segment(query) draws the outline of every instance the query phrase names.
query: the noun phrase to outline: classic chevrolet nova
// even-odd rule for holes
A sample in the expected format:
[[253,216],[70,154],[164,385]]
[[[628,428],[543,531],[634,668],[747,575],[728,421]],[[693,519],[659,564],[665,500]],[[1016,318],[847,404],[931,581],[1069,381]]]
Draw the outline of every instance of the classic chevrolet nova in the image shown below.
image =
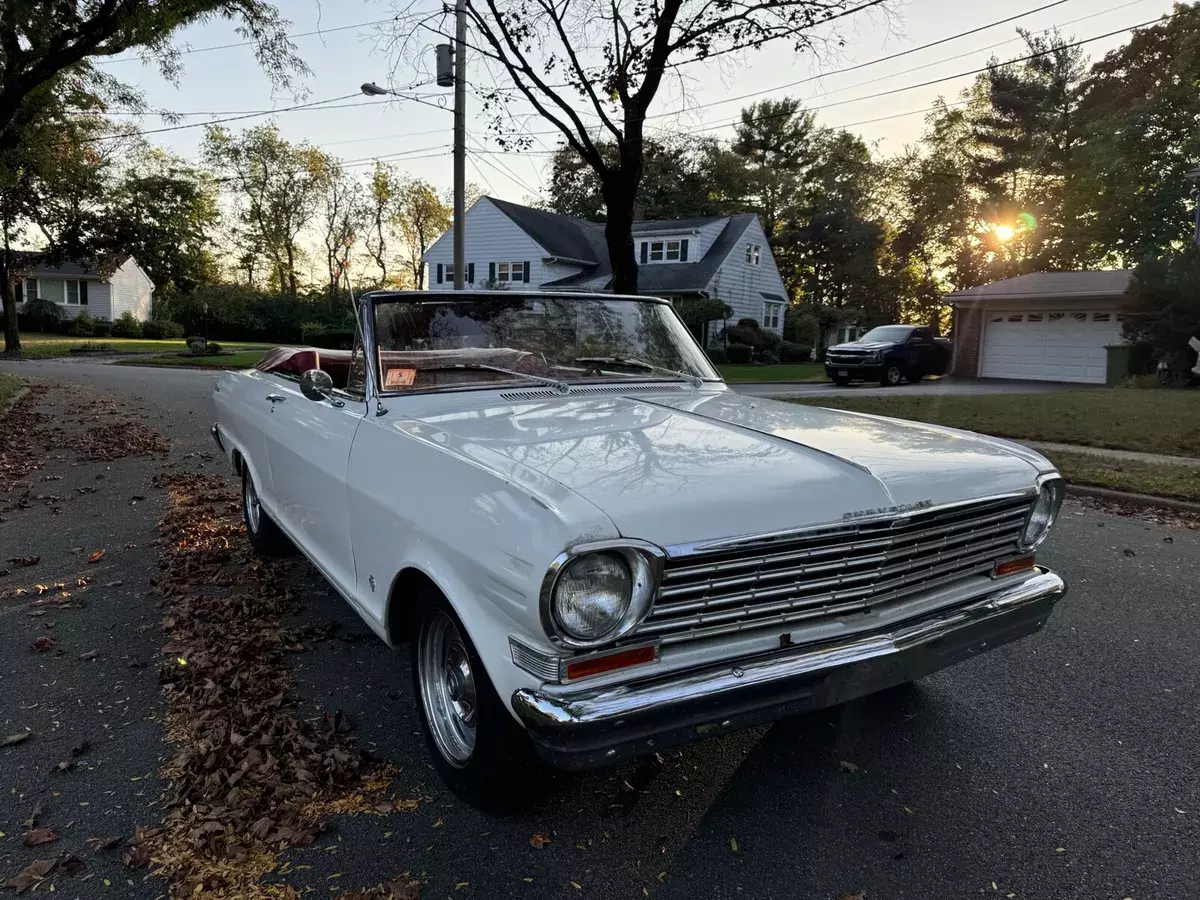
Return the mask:
[[410,645],[419,717],[438,769],[451,788],[476,803],[501,802],[526,783],[519,774],[536,755],[562,768],[592,767],[834,704],[911,681],[1041,628],[1066,589],[1061,579],[1034,561],[1063,501],[1063,482],[1046,458],[1017,444],[945,428],[755,398],[727,389],[668,302],[652,298],[512,292],[378,292],[361,298],[354,350],[276,349],[253,370],[223,375],[216,384],[214,437],[241,479],[247,533],[260,553],[284,553],[298,547],[386,643]]

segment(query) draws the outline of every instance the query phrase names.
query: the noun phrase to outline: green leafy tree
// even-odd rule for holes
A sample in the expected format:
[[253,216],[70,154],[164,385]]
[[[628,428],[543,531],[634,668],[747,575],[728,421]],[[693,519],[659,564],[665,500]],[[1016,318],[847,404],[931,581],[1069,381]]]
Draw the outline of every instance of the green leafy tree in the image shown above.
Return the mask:
[[425,288],[425,271],[424,258],[429,246],[452,226],[452,204],[440,197],[432,185],[419,179],[412,179],[402,184],[397,197],[393,217],[402,237],[412,286],[419,290]]
[[364,188],[361,182],[349,175],[338,161],[330,157],[322,157],[316,174],[320,192],[318,222],[325,258],[329,299],[332,307],[342,294],[342,280],[349,267],[353,250],[367,229],[369,212]]
[[1135,277],[1126,299],[1124,331],[1128,338],[1149,343],[1163,354],[1179,356],[1185,353],[1191,339],[1200,332],[1200,248],[1189,242],[1173,252],[1147,258],[1135,269]]
[[802,109],[800,101],[792,98],[764,100],[742,109],[732,150],[744,163],[745,198],[758,214],[768,239],[777,237],[785,220],[792,218],[808,199],[814,167],[818,162],[816,143],[818,133],[814,114]]

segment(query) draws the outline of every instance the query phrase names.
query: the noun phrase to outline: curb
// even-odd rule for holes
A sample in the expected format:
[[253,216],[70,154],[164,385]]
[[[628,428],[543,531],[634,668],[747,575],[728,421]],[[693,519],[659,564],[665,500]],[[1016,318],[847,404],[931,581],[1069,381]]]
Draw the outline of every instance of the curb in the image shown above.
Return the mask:
[[1093,486],[1067,483],[1067,494],[1124,504],[1142,509],[1156,509],[1195,514],[1200,515],[1200,503],[1139,493],[1126,492]]
[[0,411],[0,417],[6,416],[15,406],[22,399],[28,394],[30,389],[27,387],[22,387]]

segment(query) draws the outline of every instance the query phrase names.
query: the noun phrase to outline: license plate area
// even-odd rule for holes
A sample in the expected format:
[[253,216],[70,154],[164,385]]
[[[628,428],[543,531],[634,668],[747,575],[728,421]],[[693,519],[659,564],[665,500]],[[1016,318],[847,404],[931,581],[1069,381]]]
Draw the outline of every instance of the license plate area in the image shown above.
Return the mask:
[[836,371],[839,376],[848,376],[848,371],[845,369],[840,369]]

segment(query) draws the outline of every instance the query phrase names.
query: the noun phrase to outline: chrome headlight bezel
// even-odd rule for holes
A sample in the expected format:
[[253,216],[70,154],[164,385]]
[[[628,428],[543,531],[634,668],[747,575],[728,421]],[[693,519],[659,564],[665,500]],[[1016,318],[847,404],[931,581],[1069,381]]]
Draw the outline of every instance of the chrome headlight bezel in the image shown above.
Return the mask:
[[[577,545],[559,554],[551,564],[543,580],[540,593],[539,610],[543,628],[554,645],[580,650],[594,649],[613,643],[633,630],[645,617],[649,611],[660,582],[665,554],[660,548],[647,542],[622,539],[614,539]],[[592,639],[582,639],[571,634],[562,625],[556,612],[556,591],[561,577],[569,565],[582,557],[594,553],[609,553],[621,557],[629,568],[631,576],[631,594],[624,613],[612,629]]]
[[[1021,549],[1025,551],[1035,551],[1045,540],[1058,517],[1065,494],[1065,482],[1058,472],[1040,475],[1037,480],[1037,493],[1023,524],[1020,539]],[[1031,536],[1030,528],[1039,523],[1039,528]]]

